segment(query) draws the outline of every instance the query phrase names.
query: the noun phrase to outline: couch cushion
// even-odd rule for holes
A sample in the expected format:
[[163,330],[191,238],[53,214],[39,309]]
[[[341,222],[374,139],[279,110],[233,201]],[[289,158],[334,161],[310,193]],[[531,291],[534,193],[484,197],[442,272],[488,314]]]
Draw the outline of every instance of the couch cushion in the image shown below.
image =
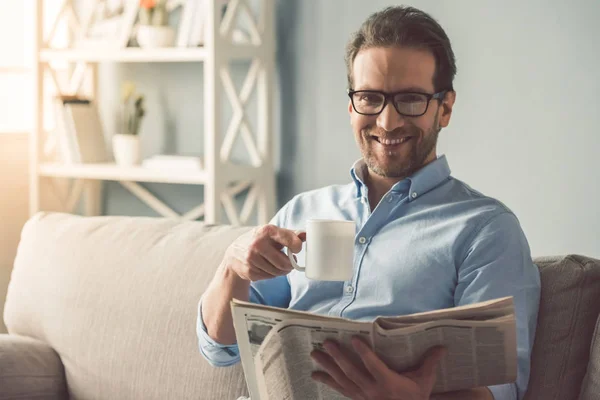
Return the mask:
[[0,334],[0,399],[68,400],[67,391],[63,366],[56,352],[46,344],[38,340],[23,336]]
[[82,217],[64,214],[44,214],[34,216],[24,227],[7,296],[5,320],[10,333],[25,335],[41,340],[54,348],[63,361],[71,399],[99,400],[130,399],[219,399],[234,399],[246,393],[241,366],[219,370],[209,365],[200,355],[195,332],[197,302],[210,281],[228,245],[248,228],[237,228],[158,218],[124,217]]
[[582,256],[572,255],[563,257],[538,258],[534,260],[540,269],[541,277],[541,301],[533,350],[530,383],[525,399],[530,400],[576,400],[579,394],[588,363],[590,344],[596,321],[600,312],[600,261]]
[[580,397],[580,400],[598,400],[600,397],[600,318],[598,318],[591,347],[589,365],[584,380]]

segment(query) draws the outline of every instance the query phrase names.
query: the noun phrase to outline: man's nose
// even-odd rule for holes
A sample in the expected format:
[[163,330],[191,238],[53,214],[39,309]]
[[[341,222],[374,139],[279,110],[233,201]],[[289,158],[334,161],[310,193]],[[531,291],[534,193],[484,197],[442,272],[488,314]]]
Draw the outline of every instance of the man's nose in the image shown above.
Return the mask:
[[405,122],[404,117],[398,113],[392,104],[388,103],[383,110],[377,117],[377,126],[382,129],[389,132],[394,131],[394,130],[403,126]]

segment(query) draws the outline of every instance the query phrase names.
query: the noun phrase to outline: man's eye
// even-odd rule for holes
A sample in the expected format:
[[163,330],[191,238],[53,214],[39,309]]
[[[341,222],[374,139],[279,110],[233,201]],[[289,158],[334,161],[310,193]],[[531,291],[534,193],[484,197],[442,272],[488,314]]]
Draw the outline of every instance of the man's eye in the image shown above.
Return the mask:
[[359,101],[366,103],[377,103],[381,102],[381,97],[376,95],[370,94],[363,94],[359,97]]

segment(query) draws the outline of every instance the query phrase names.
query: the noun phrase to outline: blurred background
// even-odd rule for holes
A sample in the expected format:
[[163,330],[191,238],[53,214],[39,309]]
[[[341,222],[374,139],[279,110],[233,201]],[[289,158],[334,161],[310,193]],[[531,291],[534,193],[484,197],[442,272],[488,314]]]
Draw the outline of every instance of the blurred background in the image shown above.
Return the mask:
[[[600,168],[596,157],[600,149],[600,80],[598,76],[600,24],[600,2],[596,0],[505,0],[501,2],[488,0],[416,0],[402,3],[382,0],[275,0],[275,65],[273,80],[273,162],[276,180],[276,209],[300,192],[332,184],[349,182],[349,170],[359,154],[350,129],[347,106],[344,48],[349,37],[369,14],[389,5],[408,4],[430,13],[445,29],[452,43],[459,67],[455,84],[457,99],[450,126],[441,132],[438,153],[447,155],[454,176],[487,195],[498,198],[516,213],[528,238],[534,256],[574,253],[600,258]],[[36,19],[32,1],[0,0],[0,300],[4,297],[22,226],[30,214],[30,142],[36,97],[34,81],[40,51],[35,41]],[[145,113],[139,134],[143,159],[158,154],[203,155],[203,62],[100,62],[97,66],[97,103],[106,136],[117,131],[119,122],[114,116],[124,82],[134,82],[137,91],[144,94]],[[156,212],[115,182],[105,182],[100,214],[115,215],[156,216]],[[185,210],[196,205],[203,195],[202,186],[165,183],[144,183],[143,187],[176,210]],[[44,128],[50,131],[57,125],[51,98],[57,94],[51,79],[46,77]],[[45,0],[43,29],[50,30],[63,6],[63,0]],[[59,47],[69,44],[69,32],[66,24],[56,28],[54,44]],[[250,65],[241,63],[232,66],[232,80],[241,85]],[[59,61],[54,64],[57,76],[71,74],[74,65]],[[72,8],[83,14],[93,0],[75,0]],[[59,208],[49,194],[44,209]]]

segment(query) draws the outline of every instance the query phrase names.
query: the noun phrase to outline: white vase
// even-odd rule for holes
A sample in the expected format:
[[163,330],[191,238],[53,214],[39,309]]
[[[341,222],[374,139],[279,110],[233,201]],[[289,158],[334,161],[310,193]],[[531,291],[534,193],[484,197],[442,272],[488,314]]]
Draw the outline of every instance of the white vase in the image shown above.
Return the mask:
[[170,47],[174,45],[175,37],[175,33],[174,29],[168,26],[138,25],[136,37],[139,45],[143,48],[151,48]]
[[141,161],[140,141],[138,135],[126,134],[115,134],[112,138],[113,152],[116,163],[123,166],[130,166],[139,165]]

